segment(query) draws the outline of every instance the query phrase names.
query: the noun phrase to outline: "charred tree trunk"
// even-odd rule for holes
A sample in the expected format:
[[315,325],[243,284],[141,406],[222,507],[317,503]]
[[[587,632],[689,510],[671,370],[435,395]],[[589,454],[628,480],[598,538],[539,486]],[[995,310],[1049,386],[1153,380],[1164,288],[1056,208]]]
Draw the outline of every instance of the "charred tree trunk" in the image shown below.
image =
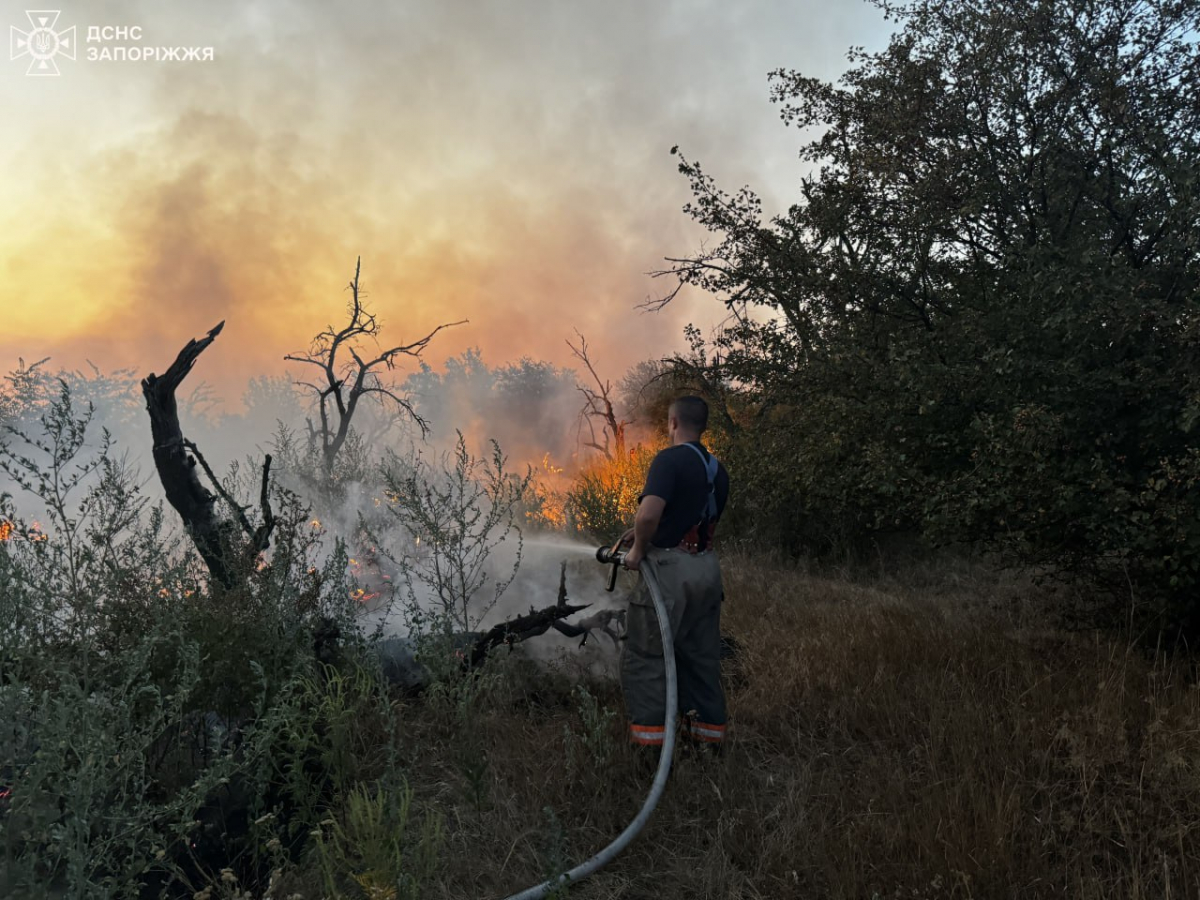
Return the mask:
[[[236,522],[220,517],[215,506],[219,497],[201,483],[197,465],[198,459],[220,494],[224,493],[196,447],[182,436],[175,393],[200,355],[223,329],[223,320],[200,340],[191,339],[161,377],[151,373],[141,383],[151,422],[154,461],[168,501],[177,512],[214,580],[225,588],[233,587],[240,579],[239,564],[267,547],[274,522],[267,500],[267,488],[271,458],[267,456],[264,463],[262,496],[263,524],[252,530],[242,511],[230,497],[225,497],[240,520]],[[239,536],[239,530],[245,532],[245,540]]]
[[[567,344],[574,354],[586,367],[596,384],[594,389],[581,384],[576,386],[585,398],[585,403],[579,414],[579,426],[588,425],[591,439],[583,444],[599,451],[608,459],[624,459],[626,454],[626,429],[631,421],[617,417],[613,400],[613,391],[611,383],[600,378],[590,358],[586,338],[577,330],[579,341],[578,348],[568,340]],[[594,421],[600,421],[603,445],[596,440]],[[616,449],[610,446],[610,437]]]

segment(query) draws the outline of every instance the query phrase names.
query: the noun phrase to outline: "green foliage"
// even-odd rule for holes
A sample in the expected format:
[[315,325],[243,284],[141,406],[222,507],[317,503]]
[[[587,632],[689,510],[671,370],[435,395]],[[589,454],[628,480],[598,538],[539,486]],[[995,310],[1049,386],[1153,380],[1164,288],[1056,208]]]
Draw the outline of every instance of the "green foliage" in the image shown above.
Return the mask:
[[186,711],[202,665],[197,646],[167,617],[131,626],[127,611],[138,592],[183,578],[182,568],[170,560],[158,515],[140,519],[144,505],[133,473],[112,457],[107,434],[90,444],[91,410],[77,412],[67,382],[41,415],[41,434],[12,431],[13,445],[0,449],[0,468],[41,507],[42,522],[25,522],[10,495],[0,495],[0,517],[10,525],[0,546],[0,721],[0,784],[6,796],[0,810],[3,833],[0,882],[5,897],[37,896],[50,888],[66,897],[129,897],[158,860],[154,856],[192,820],[205,792],[228,769],[227,757],[165,791],[162,746]]
[[412,374],[404,381],[404,389],[412,396],[415,407],[429,420],[434,435],[449,435],[447,423],[455,423],[476,441],[486,438],[495,439],[509,451],[531,460],[548,452],[555,459],[564,459],[573,449],[569,425],[579,412],[575,373],[569,369],[560,369],[549,363],[525,357],[517,361],[492,367],[487,364],[477,347],[447,360],[440,372],[423,363],[420,371]]
[[[0,387],[0,426],[10,426],[14,421],[23,416],[36,413],[44,398],[49,376],[44,367],[48,357],[27,365],[22,357],[19,361],[18,368],[6,374]],[[0,434],[0,444],[4,437]]]
[[[0,494],[0,890],[4,897],[112,898],[141,896],[160,888],[212,896],[259,891],[351,790],[358,781],[398,772],[392,748],[397,723],[375,660],[368,664],[353,629],[344,551],[338,548],[318,567],[306,508],[285,490],[273,498],[279,515],[272,555],[237,590],[208,590],[184,544],[164,525],[161,507],[148,508],[132,468],[115,458],[107,433],[94,437],[91,408],[80,411],[66,379],[41,413],[39,433],[14,431],[0,453],[0,466],[22,495]],[[316,633],[341,634],[329,654],[334,666],[314,660]]]
[[316,833],[316,847],[326,890],[331,898],[362,897],[368,900],[419,900],[427,895],[426,891],[436,872],[444,839],[444,822],[437,813],[427,813],[419,824],[414,822],[413,791],[402,779],[395,783],[384,781],[372,788],[360,784],[350,791],[338,816],[325,819]]
[[[551,806],[542,808],[546,823],[543,835],[542,859],[545,880],[557,879],[570,870],[571,866],[566,830]],[[566,900],[569,896],[569,884],[563,883],[553,888],[547,895],[548,900]]]
[[246,419],[252,421],[280,421],[287,422],[299,420],[303,411],[294,381],[283,376],[259,376],[251,379],[242,395],[242,401],[246,409]]
[[611,782],[607,775],[611,768],[617,746],[614,740],[613,727],[620,717],[616,710],[603,704],[584,684],[575,685],[573,693],[579,720],[579,729],[565,727],[565,735],[571,766],[577,774],[600,773],[602,786],[608,786]]
[[1195,313],[1200,277],[1200,115],[1190,85],[1199,65],[1200,4],[1131,0],[989,3],[917,1],[888,7],[901,27],[882,53],[851,52],[852,67],[837,85],[783,70],[772,74],[772,91],[788,124],[821,131],[800,153],[814,167],[796,204],[768,224],[749,189],[726,195],[693,161],[681,162],[696,195],[688,211],[723,239],[710,250],[676,267],[674,275],[749,311],[719,337],[709,376],[738,390],[731,475],[769,534],[778,515],[799,523],[779,535],[798,544],[862,540],[884,531],[919,531],[941,541],[981,541],[1010,551],[1016,559],[1124,587],[1155,608],[1189,603],[1199,584],[1188,547],[1200,541],[1200,520],[1177,513],[1197,503],[1193,485],[1199,337]]
[[[358,781],[389,762],[376,758],[378,746],[386,746],[395,729],[393,712],[377,674],[359,664],[352,664],[345,673],[331,666],[320,666],[315,674],[299,678],[285,686],[271,704],[260,711],[248,738],[252,757],[262,762],[253,775],[259,781],[258,797],[270,797],[274,804],[289,811],[282,836],[291,842],[317,825],[336,798],[345,796]],[[260,814],[276,811],[265,807],[255,810]]]
[[669,407],[672,400],[686,391],[680,389],[685,386],[679,372],[669,362],[654,359],[637,362],[627,371],[618,384],[619,405],[628,417],[638,424],[648,428],[660,438],[665,438]]
[[[347,502],[354,487],[372,479],[377,459],[372,453],[370,445],[358,430],[351,427],[331,462],[327,463],[320,445],[310,432],[302,441],[284,421],[279,421],[271,439],[272,452],[279,461],[279,469],[294,478],[316,502],[322,511],[336,509]],[[366,419],[365,410],[359,417]]]
[[387,514],[399,525],[399,539],[377,541],[401,567],[405,577],[404,615],[420,661],[431,679],[426,698],[431,712],[450,726],[453,760],[466,785],[466,794],[477,810],[484,810],[491,776],[488,755],[475,724],[480,699],[495,686],[496,676],[467,666],[467,657],[475,631],[514,580],[522,560],[523,537],[517,518],[527,511],[533,473],[517,475],[507,471],[507,461],[494,441],[490,458],[476,458],[468,451],[465,438],[459,433],[455,449],[431,465],[418,456],[407,459],[391,454],[383,468]]
[[[404,567],[408,591],[408,610],[418,633],[450,635],[474,630],[514,580],[520,563],[523,538],[516,517],[531,484],[532,474],[517,475],[507,470],[507,460],[494,440],[490,458],[474,458],[460,432],[454,450],[432,466],[418,455],[406,460],[391,452],[382,470],[389,511],[404,537],[402,545],[392,550],[394,560]],[[498,566],[493,554],[509,541],[513,550],[510,560]]]

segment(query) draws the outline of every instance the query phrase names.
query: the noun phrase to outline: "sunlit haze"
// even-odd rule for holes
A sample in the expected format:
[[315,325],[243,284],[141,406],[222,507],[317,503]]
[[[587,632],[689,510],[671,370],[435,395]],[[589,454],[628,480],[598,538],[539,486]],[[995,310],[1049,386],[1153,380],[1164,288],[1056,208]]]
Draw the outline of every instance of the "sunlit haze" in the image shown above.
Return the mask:
[[[428,2],[337,4],[266,0],[247,3],[96,2],[63,7],[55,28],[75,27],[75,60],[57,55],[58,77],[29,77],[29,56],[7,60],[0,86],[4,139],[0,144],[0,363],[51,357],[54,366],[163,370],[183,343],[224,319],[226,331],[202,363],[202,377],[235,402],[249,376],[286,372],[282,357],[341,315],[356,256],[363,259],[363,283],[384,324],[384,338],[411,339],[441,322],[466,318],[470,324],[441,335],[427,354],[432,364],[476,346],[492,364],[526,355],[566,365],[574,329],[585,332],[599,361],[615,375],[638,360],[680,348],[683,324],[714,325],[723,309],[704,296],[685,296],[661,314],[639,311],[636,306],[669,286],[648,276],[667,257],[695,252],[705,235],[680,211],[690,192],[669,151],[676,144],[727,187],[754,186],[772,213],[794,200],[802,170],[796,154],[802,135],[782,125],[768,95],[767,73],[782,66],[834,78],[850,44],[882,43],[888,30],[878,10],[861,2],[640,3]],[[92,61],[89,50],[118,47],[213,47],[213,60]],[[88,43],[89,27],[138,27],[141,39]],[[25,5],[5,2],[3,22],[29,31]]]

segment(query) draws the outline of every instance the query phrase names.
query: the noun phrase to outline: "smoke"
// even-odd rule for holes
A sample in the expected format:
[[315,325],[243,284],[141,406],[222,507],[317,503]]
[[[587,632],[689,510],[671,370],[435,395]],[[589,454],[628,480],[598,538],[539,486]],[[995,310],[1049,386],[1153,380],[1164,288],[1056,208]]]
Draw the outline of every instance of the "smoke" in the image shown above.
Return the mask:
[[[519,644],[521,655],[545,662],[565,660],[578,669],[589,671],[594,676],[610,676],[616,673],[617,644],[611,635],[623,633],[621,622],[595,623],[598,612],[623,611],[633,576],[623,575],[617,590],[609,594],[606,589],[608,571],[595,562],[595,546],[565,539],[545,543],[537,539],[525,540],[518,551],[516,541],[507,541],[489,555],[486,566],[487,576],[475,602],[486,603],[496,582],[513,578],[496,604],[476,623],[475,632],[485,632],[494,625],[559,603],[560,584],[565,587],[565,604],[587,607],[564,621],[570,626],[593,620],[594,627],[585,637],[565,635],[552,628]],[[407,636],[413,606],[427,613],[438,610],[440,600],[429,586],[418,581],[409,581],[385,558],[379,558],[372,572],[356,572],[370,593],[380,592],[380,600],[363,612],[362,623],[365,630],[387,636]]]
[[693,251],[703,235],[679,210],[689,197],[667,149],[678,143],[725,184],[757,183],[771,203],[775,184],[786,198],[800,175],[795,138],[779,127],[767,98],[766,72],[791,63],[827,75],[841,68],[840,51],[878,21],[877,12],[779,2],[716,4],[375,3],[343,6],[286,0],[184,6],[129,2],[91,4],[87,17],[141,25],[148,43],[214,45],[218,60],[205,65],[102,65],[79,62],[52,86],[14,77],[0,86],[0,103],[22,127],[0,154],[8,178],[0,182],[1,359],[49,355],[70,368],[93,358],[102,368],[162,369],[176,346],[225,318],[221,365],[210,379],[222,393],[234,392],[253,375],[277,371],[279,359],[339,315],[356,256],[364,258],[364,280],[389,332],[399,341],[464,316],[471,323],[431,348],[434,364],[478,344],[496,361],[530,355],[564,366],[571,360],[563,341],[578,326],[618,368],[678,348],[682,323],[713,321],[722,311],[687,295],[659,316],[634,312],[634,305],[666,288],[644,275],[668,256]]
[[[252,381],[241,394],[239,412],[229,412],[227,399],[201,380],[181,390],[179,409],[183,430],[218,474],[226,476],[237,463],[246,501],[265,452],[276,453],[275,481],[312,504],[312,528],[322,537],[321,557],[332,551],[336,537],[347,541],[352,555],[351,571],[362,595],[386,597],[406,582],[402,568],[395,561],[404,558],[405,548],[394,546],[401,533],[379,466],[386,455],[410,467],[421,464],[426,478],[438,479],[453,462],[450,455],[458,430],[469,436],[468,454],[486,458],[493,439],[507,455],[506,470],[519,476],[546,457],[564,460],[580,454],[577,438],[579,403],[575,372],[530,359],[492,368],[474,351],[438,370],[427,366],[404,382],[420,414],[427,418],[431,430],[428,440],[421,440],[415,425],[394,407],[362,406],[355,421],[357,432],[382,436],[373,444],[351,441],[344,449],[350,473],[334,495],[313,489],[318,459],[304,458],[305,421],[313,415],[288,379],[263,376]],[[141,474],[140,483],[151,502],[164,500],[150,452],[151,441],[137,377],[130,370],[78,372],[39,368],[24,388],[23,409],[4,424],[37,438],[40,428],[38,420],[66,384],[77,416],[91,406],[93,417],[83,458],[92,458],[99,449],[102,432],[107,432],[118,455],[125,455]],[[556,544],[526,542],[514,582],[481,625],[557,603],[558,564],[565,558],[573,568],[572,582],[598,583],[600,579],[589,560],[591,549],[562,539]],[[487,561],[487,588],[510,575],[517,561],[515,532]],[[33,519],[45,515],[39,499],[23,493],[18,506]],[[573,584],[570,601],[592,604],[611,599],[587,588],[585,600]],[[430,609],[434,598],[422,588],[411,598]],[[385,623],[390,634],[403,631],[403,622],[394,617]],[[0,481],[0,489],[20,493],[16,485]],[[199,361],[194,379],[217,343]],[[587,579],[575,569],[582,556]],[[13,387],[6,395],[11,406],[17,402]],[[527,526],[517,509],[516,526]]]
[[579,457],[580,446],[577,437],[582,400],[575,371],[528,358],[512,363],[491,367],[481,351],[476,348],[449,360],[440,371],[426,366],[403,383],[418,412],[429,424],[431,445],[447,450],[461,431],[473,453],[489,454],[491,440],[499,444],[503,452],[518,464],[569,466]]
[[[356,257],[363,257],[363,285],[390,346],[425,334],[441,323],[468,317],[470,324],[439,335],[408,387],[433,428],[429,454],[443,451],[461,429],[476,454],[494,437],[517,465],[578,462],[577,407],[567,338],[581,330],[606,378],[680,348],[683,323],[709,324],[724,311],[686,293],[659,315],[636,312],[634,306],[668,287],[646,276],[668,256],[692,253],[705,235],[679,210],[691,197],[667,150],[677,143],[723,184],[758,186],[769,212],[786,207],[803,172],[794,156],[798,138],[780,128],[767,98],[766,72],[790,64],[829,78],[843,68],[842,47],[886,34],[875,9],[766,0],[735,4],[614,2],[601,4],[489,3],[321,4],[296,0],[178,4],[101,0],[86,10],[89,21],[142,26],[148,44],[215,46],[218,61],[205,65],[74,65],[59,79],[6,79],[0,86],[0,104],[19,127],[0,152],[0,362],[52,356],[52,367],[83,368],[89,359],[118,383],[97,418],[136,459],[148,497],[161,500],[137,380],[168,366],[182,345],[224,319],[228,325],[185,383],[180,419],[216,471],[256,469],[280,423],[303,436],[305,410],[280,386],[295,373],[281,361],[342,315]],[[557,562],[532,549],[498,614],[554,601]],[[360,511],[374,512],[375,485],[361,478],[340,507],[322,511],[331,533],[354,534]],[[475,346],[486,371],[459,378],[452,364]],[[414,430],[398,425],[367,450],[406,446]],[[583,561],[570,591],[601,580]]]

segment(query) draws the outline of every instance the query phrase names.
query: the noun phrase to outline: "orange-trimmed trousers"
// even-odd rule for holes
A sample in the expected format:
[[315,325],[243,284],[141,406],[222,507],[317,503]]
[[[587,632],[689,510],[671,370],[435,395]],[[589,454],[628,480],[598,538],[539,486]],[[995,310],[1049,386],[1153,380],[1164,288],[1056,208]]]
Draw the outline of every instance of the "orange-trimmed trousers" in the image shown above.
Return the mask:
[[[692,555],[680,550],[650,549],[641,565],[652,567],[658,579],[672,630],[678,682],[679,713],[687,737],[707,743],[722,743],[726,728],[726,704],[720,680],[720,622],[722,582],[718,558],[713,551]],[[665,664],[660,629],[646,582],[642,579],[632,595],[627,616],[627,636],[621,656],[621,681],[630,720],[630,738],[633,743],[655,746],[663,744],[665,715]]]

